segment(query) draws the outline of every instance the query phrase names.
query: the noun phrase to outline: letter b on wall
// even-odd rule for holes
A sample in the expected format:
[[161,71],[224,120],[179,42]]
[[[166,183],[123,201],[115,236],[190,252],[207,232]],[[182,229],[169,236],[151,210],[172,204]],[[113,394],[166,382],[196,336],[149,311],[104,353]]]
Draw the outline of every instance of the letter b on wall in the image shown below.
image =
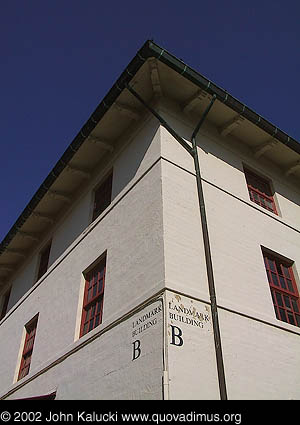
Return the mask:
[[177,346],[182,346],[184,342],[182,336],[182,332],[180,328],[176,326],[171,325],[171,331],[172,329],[171,338],[171,343],[169,344]]
[[140,355],[141,354],[141,350],[140,346],[141,344],[140,340],[137,340],[132,343],[133,347],[133,356],[132,360],[133,360],[137,359]]

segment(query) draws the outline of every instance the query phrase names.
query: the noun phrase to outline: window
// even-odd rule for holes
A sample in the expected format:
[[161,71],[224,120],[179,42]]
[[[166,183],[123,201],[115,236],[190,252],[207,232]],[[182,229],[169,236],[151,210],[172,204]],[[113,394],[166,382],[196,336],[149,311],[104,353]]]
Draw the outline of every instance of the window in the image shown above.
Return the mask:
[[105,276],[106,268],[106,255],[97,263],[98,264],[85,274],[85,286],[82,317],[81,325],[80,336],[82,336],[98,326],[102,321],[103,302],[104,294]]
[[250,199],[257,204],[266,209],[278,215],[276,207],[274,200],[274,194],[271,188],[270,182],[262,177],[257,175],[248,169],[244,169],[246,181],[247,183]]
[[284,260],[277,256],[264,252],[263,251],[264,260],[274,306],[275,312],[277,319],[300,327],[300,309],[299,294],[293,272],[292,267],[292,261],[288,260]]
[[28,374],[29,372],[31,361],[36,332],[38,319],[38,316],[37,316],[29,322],[25,327],[26,333],[25,339],[20,368],[18,379],[19,380]]
[[38,280],[45,274],[48,268],[50,252],[51,248],[51,240],[41,252],[40,255],[39,267],[38,269],[37,280]]
[[95,191],[94,196],[94,202],[93,215],[92,220],[95,220],[107,207],[111,202],[112,184],[112,172],[104,181]]
[[6,314],[11,291],[11,289],[10,287],[3,296],[3,301],[1,310],[0,319],[1,320]]

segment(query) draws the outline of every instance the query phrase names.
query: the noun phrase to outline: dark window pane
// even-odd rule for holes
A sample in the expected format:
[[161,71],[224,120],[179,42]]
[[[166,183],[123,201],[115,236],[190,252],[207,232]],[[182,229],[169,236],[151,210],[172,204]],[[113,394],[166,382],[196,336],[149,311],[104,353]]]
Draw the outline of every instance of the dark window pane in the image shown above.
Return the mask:
[[283,272],[285,276],[289,278],[290,276],[289,270],[288,267],[284,266],[282,266]]
[[96,314],[100,313],[101,307],[101,301],[98,301],[97,304]]
[[90,332],[93,328],[93,321],[92,319],[89,323],[89,330]]
[[272,283],[272,280],[271,275],[269,271],[267,271],[267,274],[269,283]]
[[283,305],[282,298],[280,293],[276,292],[276,296],[277,304],[282,307],[283,307]]
[[271,292],[273,303],[274,304],[276,304],[274,292],[272,290]]
[[286,280],[288,285],[289,291],[294,292],[295,292],[293,286],[292,281],[289,279]]
[[93,288],[93,297],[95,297],[97,293],[97,286],[96,284]]
[[88,293],[87,301],[88,300],[89,301],[92,297],[92,288],[89,288]]
[[31,339],[27,342],[27,346],[26,349],[28,350],[32,348],[33,344],[34,341]]
[[295,323],[293,315],[291,312],[287,312],[288,318],[289,323],[295,325]]
[[40,254],[40,261],[39,266],[37,279],[38,279],[44,274],[45,274],[48,268],[49,259],[51,247],[51,243],[49,243]]
[[296,316],[297,325],[300,327],[300,315],[296,314],[298,315],[294,315]]
[[99,284],[98,293],[101,293],[103,286],[103,279],[100,279]]
[[283,294],[285,305],[286,307],[291,309],[291,307],[290,298],[288,296],[284,295]]
[[260,202],[263,207],[266,208],[265,201],[265,200],[261,195],[260,198]]
[[267,208],[271,210],[273,210],[273,205],[272,201],[271,201],[267,199],[265,199],[265,203]]
[[111,202],[112,179],[112,173],[95,192],[95,198],[94,207],[93,220],[101,214]]
[[287,320],[285,310],[284,310],[281,308],[279,308],[279,311],[281,320],[287,322]]
[[276,271],[275,262],[273,260],[269,260],[270,269],[273,271]]
[[283,276],[279,276],[280,282],[280,286],[284,289],[288,288],[286,286],[286,284]]
[[87,332],[88,324],[89,323],[85,323],[83,331],[83,335],[84,334]]
[[279,286],[279,284],[277,274],[276,274],[272,272],[272,281],[274,285]]
[[95,327],[97,327],[99,325],[100,315],[97,315],[96,318],[95,323]]
[[299,312],[298,305],[297,306],[297,301],[293,299],[292,300],[293,309],[295,312]]

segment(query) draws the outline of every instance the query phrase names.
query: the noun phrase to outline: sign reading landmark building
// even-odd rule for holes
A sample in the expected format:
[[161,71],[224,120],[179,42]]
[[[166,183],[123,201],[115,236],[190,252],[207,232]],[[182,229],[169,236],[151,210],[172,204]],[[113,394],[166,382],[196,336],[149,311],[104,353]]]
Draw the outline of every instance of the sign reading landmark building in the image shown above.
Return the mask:
[[[155,301],[133,316],[131,320],[131,333],[133,341],[132,342],[132,360],[138,359],[143,353],[147,352],[147,347],[151,348],[154,336],[159,338],[160,333],[162,335],[163,319],[163,307],[162,300],[158,300],[160,301]],[[162,336],[160,338],[162,342]]]
[[218,388],[215,361],[215,355],[213,333],[210,308],[210,305],[192,298],[167,291],[166,295],[167,327],[168,349],[169,377],[169,396],[173,399],[196,399],[200,397],[214,398],[218,397]]
[[186,326],[190,326],[200,329],[198,330],[207,329],[211,329],[211,322],[209,306],[192,299],[176,294],[168,293],[167,303],[168,319],[168,325],[169,333],[171,333],[171,345],[183,346],[184,342],[183,330]]

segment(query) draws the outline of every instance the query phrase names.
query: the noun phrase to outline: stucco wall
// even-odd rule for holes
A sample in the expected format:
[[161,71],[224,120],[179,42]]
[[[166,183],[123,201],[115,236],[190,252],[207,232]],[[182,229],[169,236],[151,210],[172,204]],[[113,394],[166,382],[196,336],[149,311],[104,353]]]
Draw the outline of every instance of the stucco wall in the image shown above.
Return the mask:
[[[300,190],[294,186],[279,168],[267,161],[263,157],[257,160],[252,152],[246,145],[230,136],[222,137],[213,126],[205,122],[197,136],[198,151],[202,178],[212,184],[263,212],[299,230],[300,226],[300,216],[299,212],[300,200]],[[250,201],[243,169],[245,164],[272,181],[272,185],[274,189],[276,202],[279,207],[279,217]],[[162,156],[186,170],[194,173],[194,167],[192,158],[185,150],[166,130],[162,128]],[[162,107],[160,112],[179,134],[189,141],[195,126],[182,114],[175,110]]]
[[[149,120],[114,157],[113,200],[111,206],[91,225],[88,217],[93,189],[101,176],[91,182],[71,213],[58,226],[53,238],[52,265],[46,274],[32,290],[28,284],[37,264],[33,257],[23,271],[28,291],[0,326],[1,341],[5,347],[0,353],[0,394],[16,387],[13,383],[24,325],[39,311],[38,330],[29,377],[111,324],[163,289],[168,288],[167,303],[172,298],[189,307],[194,303],[196,311],[210,314],[204,328],[182,321],[181,326],[186,338],[183,347],[170,344],[170,331],[179,319],[169,316],[165,325],[166,364],[162,365],[161,347],[152,349],[150,365],[155,371],[152,378],[150,367],[132,369],[132,363],[116,372],[123,350],[119,344],[122,340],[126,346],[125,357],[129,355],[129,349],[120,335],[122,323],[112,330],[111,344],[107,332],[10,396],[23,397],[47,392],[59,385],[58,398],[81,398],[80,390],[71,388],[87,372],[81,388],[88,388],[85,398],[94,398],[98,380],[106,375],[107,392],[99,394],[99,398],[109,398],[113,393],[114,386],[118,389],[116,398],[160,398],[163,367],[169,398],[219,398],[206,269],[193,162],[188,153],[154,120]],[[246,148],[220,136],[208,125],[204,125],[199,135],[199,151],[210,238],[228,394],[229,398],[299,398],[300,378],[298,372],[299,328],[276,320],[261,251],[264,246],[295,261],[295,270],[300,268],[299,216],[299,193],[272,165],[256,160]],[[82,272],[107,250],[107,272],[102,325],[77,341],[81,310]],[[243,164],[248,164],[272,179],[281,215],[276,216],[250,201],[243,171]],[[167,114],[161,110],[183,137],[189,137],[193,129],[187,119],[173,111]],[[104,369],[95,376],[81,364],[85,355],[93,365],[102,361]],[[21,273],[14,289],[14,300],[21,296],[22,278]],[[136,373],[141,386],[130,386],[130,373]],[[151,389],[148,395],[141,390],[148,380]],[[160,331],[152,335],[153,342],[162,337]],[[121,387],[124,383],[129,388],[126,396]],[[206,388],[199,384],[200,380],[207,382]],[[111,377],[104,370],[114,370]],[[78,378],[73,372],[78,369]],[[78,229],[84,229],[78,236]]]
[[[61,362],[56,365],[45,365],[46,369],[32,381],[9,396],[8,399],[16,399],[35,396],[56,391],[56,400],[63,400],[68,399],[75,400],[80,399],[89,400],[124,399],[128,400],[151,399],[157,400],[162,398],[163,344],[163,316],[162,302],[158,300],[152,302],[145,307],[126,318],[117,325],[78,350],[71,353]],[[133,337],[133,330],[142,327],[142,331]],[[139,344],[133,345],[138,338]]]
[[[82,274],[103,252],[107,250],[107,269],[102,326],[88,334],[88,338],[100,329],[105,327],[162,289],[164,281],[161,167],[157,157],[160,151],[157,137],[153,144],[154,148],[148,148],[157,130],[157,124],[149,122],[148,128],[144,128],[144,132],[137,134],[133,142],[139,144],[139,154],[129,162],[125,148],[114,164],[114,198],[110,206],[72,242],[54,262],[37,284],[23,295],[0,324],[1,344],[0,389],[2,394],[12,386],[16,371],[24,325],[39,311],[39,316],[37,332],[30,373],[35,374],[45,363],[53,361],[60,355],[73,347],[78,323],[78,317],[81,313],[80,294],[83,282]],[[76,234],[76,223],[81,227],[82,212],[88,205],[88,191],[81,201],[77,203],[78,209],[67,216],[66,223],[58,227],[57,236],[53,235],[54,247],[59,254],[65,242],[64,237],[71,242],[72,228]],[[27,282],[31,282],[34,267],[29,265],[29,270],[25,276]],[[18,287],[22,285],[22,274],[20,274]],[[130,177],[124,184],[124,174]]]
[[[228,394],[229,398],[259,398],[264,399],[299,398],[300,377],[297,357],[300,347],[299,328],[276,319],[263,259],[261,245],[294,261],[294,268],[299,290],[300,246],[299,206],[300,196],[296,189],[270,165],[255,160],[252,154],[243,147],[239,150],[228,141],[228,145],[207,125],[199,133],[199,153],[211,248]],[[166,285],[183,295],[195,297],[204,300],[209,299],[207,295],[207,283],[200,230],[199,213],[195,190],[195,179],[188,155],[166,132],[162,130],[162,154],[165,159],[162,163],[165,246]],[[272,178],[281,216],[277,216],[250,201],[243,171],[243,162]],[[164,111],[165,117],[174,124],[179,134],[188,135],[189,123],[175,120],[175,112],[168,114]],[[171,362],[170,376],[183,374],[188,363],[187,356],[185,364]],[[201,395],[201,389],[195,381],[195,388]],[[201,363],[194,372],[201,374]],[[182,393],[177,389],[175,397]]]
[[116,143],[114,152],[108,162],[105,158],[100,165],[98,172],[90,181],[88,181],[79,198],[71,205],[69,210],[50,228],[45,240],[41,241],[39,245],[34,252],[17,272],[13,280],[8,284],[13,285],[8,307],[9,309],[35,284],[40,251],[44,246],[47,241],[52,240],[49,262],[50,267],[80,235],[87,230],[91,222],[92,215],[93,193],[94,189],[104,177],[108,170],[113,169],[112,200],[117,199],[124,195],[129,188],[156,162],[160,155],[160,129],[155,119],[148,117],[131,135],[127,140],[122,140]]
[[210,305],[199,301],[193,298],[187,297],[167,290],[166,295],[166,312],[167,330],[166,335],[169,381],[169,395],[170,399],[196,400],[205,400],[209,399],[216,400],[220,399],[219,392],[215,355],[211,314]]
[[299,336],[239,315],[219,309],[219,310],[227,389],[229,399],[279,400],[284,399],[300,399],[300,382],[299,353],[300,347]]
[[200,220],[199,206],[196,188],[196,180],[194,176],[171,164],[162,160],[163,196],[164,247],[166,278],[166,287],[189,294],[209,302],[209,298],[203,242]]

